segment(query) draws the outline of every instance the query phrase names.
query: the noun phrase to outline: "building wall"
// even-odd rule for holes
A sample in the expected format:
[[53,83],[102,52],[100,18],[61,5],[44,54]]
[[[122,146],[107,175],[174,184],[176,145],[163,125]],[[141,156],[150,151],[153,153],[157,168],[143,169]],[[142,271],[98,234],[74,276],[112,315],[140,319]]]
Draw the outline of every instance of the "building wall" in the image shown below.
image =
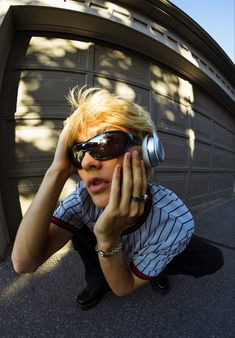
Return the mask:
[[[64,6],[73,6],[49,11],[40,22],[40,13],[45,12],[45,8],[36,8],[39,18],[32,20],[32,9],[25,6],[7,8],[1,28],[3,37],[12,37],[8,46],[5,38],[5,52],[0,55],[5,65],[2,76],[0,126],[1,157],[6,159],[0,166],[0,179],[2,198],[2,211],[5,221],[0,226],[4,231],[3,248],[14,236],[21,218],[38,188],[46,169],[51,163],[62,122],[70,112],[65,97],[73,85],[101,86],[124,95],[128,95],[144,106],[150,111],[158,129],[166,151],[166,161],[155,170],[154,177],[159,183],[173,189],[190,207],[214,199],[231,195],[234,183],[235,159],[235,121],[232,109],[234,91],[230,82],[207,60],[200,65],[195,59],[204,60],[199,51],[194,52],[194,56],[189,63],[189,50],[184,46],[183,52],[178,50],[178,46],[183,44],[182,39],[155,23],[151,23],[152,34],[158,35],[156,39],[149,40],[149,33],[144,25],[149,19],[135,12],[131,17],[133,27],[129,27],[128,9],[116,10],[118,21],[114,23],[107,12],[111,7],[94,6],[94,2],[80,1],[75,5],[67,2]],[[72,177],[65,186],[61,198],[73,189],[76,179]],[[51,25],[56,13],[63,16],[64,21],[58,19],[60,26]],[[90,31],[85,30],[87,23],[83,16],[90,18]],[[80,20],[76,30],[73,25],[75,18]],[[64,19],[65,13],[70,16]],[[120,29],[114,32],[113,27]],[[209,70],[208,63],[213,72]]]

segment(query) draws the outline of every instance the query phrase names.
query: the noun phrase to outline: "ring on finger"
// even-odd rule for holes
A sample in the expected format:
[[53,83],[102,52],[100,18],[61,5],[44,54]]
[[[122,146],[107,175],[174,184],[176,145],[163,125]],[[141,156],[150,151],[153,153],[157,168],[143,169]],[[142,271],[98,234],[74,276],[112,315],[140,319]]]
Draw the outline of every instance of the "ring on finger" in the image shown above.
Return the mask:
[[148,197],[148,196],[146,193],[145,195],[137,196],[132,196],[132,199],[137,202],[140,202],[145,203],[147,201]]

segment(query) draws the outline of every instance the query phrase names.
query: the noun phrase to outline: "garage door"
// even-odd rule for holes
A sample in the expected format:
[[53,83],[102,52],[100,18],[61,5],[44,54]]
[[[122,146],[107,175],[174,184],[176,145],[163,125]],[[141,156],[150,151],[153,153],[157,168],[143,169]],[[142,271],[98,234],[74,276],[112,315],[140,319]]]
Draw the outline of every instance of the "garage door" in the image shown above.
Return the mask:
[[[51,163],[59,133],[62,127],[62,121],[71,113],[65,98],[69,89],[76,85],[101,86],[120,94],[134,98],[136,102],[149,109],[158,128],[164,144],[167,157],[165,162],[155,172],[154,179],[178,193],[188,204],[194,205],[231,192],[234,176],[234,121],[222,107],[200,89],[172,71],[156,64],[150,59],[113,45],[66,36],[40,36],[36,34],[17,33],[8,63],[4,90],[5,132],[1,137],[3,145],[8,149],[6,162],[2,167],[5,173],[4,203],[12,237],[20,221],[21,213],[25,212],[39,186],[45,171]],[[72,190],[77,178],[71,178],[63,191],[61,198]]]

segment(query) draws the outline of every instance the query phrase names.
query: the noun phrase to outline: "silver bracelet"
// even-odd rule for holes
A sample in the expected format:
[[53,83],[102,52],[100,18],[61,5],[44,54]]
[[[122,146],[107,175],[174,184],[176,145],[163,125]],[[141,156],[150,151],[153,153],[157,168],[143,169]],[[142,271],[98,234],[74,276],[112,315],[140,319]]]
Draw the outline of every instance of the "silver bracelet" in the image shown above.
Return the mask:
[[113,255],[117,253],[122,249],[123,245],[123,243],[121,242],[119,242],[118,246],[110,251],[109,252],[105,252],[105,251],[99,249],[97,244],[95,248],[95,249],[98,253],[100,255],[103,257],[108,257]]

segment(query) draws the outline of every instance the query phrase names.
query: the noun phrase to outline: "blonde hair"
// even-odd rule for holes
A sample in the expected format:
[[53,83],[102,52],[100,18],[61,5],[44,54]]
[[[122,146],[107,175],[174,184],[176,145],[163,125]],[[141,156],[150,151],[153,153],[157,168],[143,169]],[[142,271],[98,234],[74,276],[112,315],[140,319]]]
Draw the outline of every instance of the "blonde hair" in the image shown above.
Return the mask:
[[112,93],[105,89],[97,88],[89,88],[83,87],[80,89],[76,86],[69,92],[68,99],[73,111],[72,115],[68,117],[65,123],[69,125],[69,133],[67,142],[69,146],[78,141],[82,141],[86,139],[88,134],[89,133],[89,137],[96,136],[90,134],[88,130],[92,127],[100,127],[100,133],[106,130],[110,130],[113,128],[131,132],[134,135],[143,140],[144,136],[153,132],[155,126],[148,111],[128,98],[121,97],[116,94]]

